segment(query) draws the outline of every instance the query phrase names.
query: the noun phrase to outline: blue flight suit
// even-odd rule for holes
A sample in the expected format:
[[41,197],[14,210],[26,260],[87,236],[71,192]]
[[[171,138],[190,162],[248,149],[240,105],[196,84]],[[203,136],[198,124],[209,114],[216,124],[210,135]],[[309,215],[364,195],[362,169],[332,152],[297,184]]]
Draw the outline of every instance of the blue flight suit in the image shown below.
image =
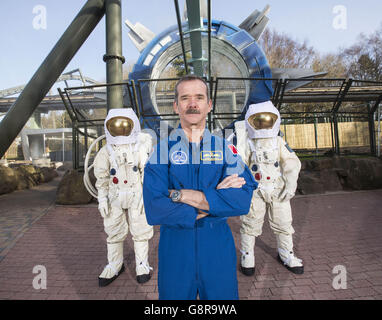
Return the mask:
[[[238,299],[238,293],[236,271],[236,253],[234,240],[230,228],[226,222],[227,217],[247,214],[250,207],[253,191],[258,186],[250,171],[233,148],[225,139],[212,135],[206,128],[200,144],[190,143],[183,130],[178,128],[171,133],[168,139],[160,141],[144,169],[143,195],[146,217],[149,225],[161,225],[158,255],[158,279],[159,299],[175,299],[179,300],[196,299],[198,293],[200,299],[219,300]],[[168,189],[190,189],[202,191],[205,195],[210,207],[209,216],[196,220],[198,210],[190,205],[173,202],[169,197]],[[246,184],[241,188],[232,188],[216,190],[216,186],[227,176],[235,173],[245,178]]]

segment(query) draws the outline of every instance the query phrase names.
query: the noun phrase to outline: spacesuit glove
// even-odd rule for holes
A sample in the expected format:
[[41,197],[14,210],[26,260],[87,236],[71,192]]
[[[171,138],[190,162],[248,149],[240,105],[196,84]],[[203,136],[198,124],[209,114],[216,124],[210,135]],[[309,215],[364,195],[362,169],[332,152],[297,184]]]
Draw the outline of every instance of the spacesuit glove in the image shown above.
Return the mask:
[[294,197],[295,193],[287,188],[284,188],[280,193],[278,197],[278,200],[281,202],[289,201],[290,199]]
[[109,215],[109,207],[108,203],[107,198],[102,198],[104,199],[98,199],[99,202],[98,209],[102,217],[105,218]]

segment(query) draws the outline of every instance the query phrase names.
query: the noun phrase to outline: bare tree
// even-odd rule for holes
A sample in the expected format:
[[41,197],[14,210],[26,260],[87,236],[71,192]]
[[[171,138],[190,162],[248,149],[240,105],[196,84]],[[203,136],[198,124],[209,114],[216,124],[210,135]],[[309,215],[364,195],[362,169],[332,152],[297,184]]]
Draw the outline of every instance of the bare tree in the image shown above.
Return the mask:
[[379,81],[382,80],[382,23],[377,31],[368,36],[364,34],[360,34],[357,39],[357,43],[350,47],[342,50],[341,54],[344,58],[348,69],[346,76],[363,80],[375,80]]
[[327,72],[325,78],[345,78],[347,74],[347,67],[344,60],[340,54],[329,53],[322,55],[317,53],[314,59],[312,65],[314,72]]
[[259,44],[263,49],[271,68],[310,68],[315,56],[315,51],[313,47],[309,46],[307,40],[301,43],[296,40],[292,39],[289,35],[272,30],[266,29],[259,40]]

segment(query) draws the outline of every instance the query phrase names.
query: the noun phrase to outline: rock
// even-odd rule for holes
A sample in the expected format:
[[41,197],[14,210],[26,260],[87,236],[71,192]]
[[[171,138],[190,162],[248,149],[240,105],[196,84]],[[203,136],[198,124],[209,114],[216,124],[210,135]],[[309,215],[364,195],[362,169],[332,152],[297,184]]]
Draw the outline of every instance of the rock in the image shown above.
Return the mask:
[[298,182],[297,193],[302,194],[312,194],[323,193],[327,192],[340,191],[344,189],[341,183],[340,178],[337,171],[329,169],[324,169],[320,171],[311,171],[305,170],[300,172]]
[[24,169],[26,168],[20,167],[15,167],[14,169],[17,179],[16,177],[17,185],[17,190],[29,189],[37,185],[37,183],[33,175],[28,171]]
[[38,159],[34,159],[32,160],[32,164],[36,167],[50,167],[51,163],[50,159],[48,158],[40,158]]
[[331,149],[327,151],[324,153],[324,156],[331,157],[335,156],[335,153],[333,149]]
[[61,163],[61,165],[59,165],[55,168],[57,168],[57,170],[61,171],[65,171],[73,169],[72,162],[63,162],[65,163]]
[[26,164],[11,164],[7,170],[3,169],[7,167],[0,166],[2,168],[0,172],[0,194],[7,193],[17,190],[29,189],[41,183],[49,182],[53,179],[59,175],[54,168],[42,167],[36,167],[32,165]]
[[21,165],[13,165],[12,168],[14,169],[16,178],[17,186],[16,190],[28,189],[33,187],[41,183],[45,183],[50,181],[59,175],[54,168],[46,167],[37,167],[30,165],[23,164]]
[[333,160],[330,158],[324,158],[322,159],[308,160],[302,161],[302,166],[301,170],[311,170],[320,171],[320,170],[333,168]]
[[56,169],[64,165],[64,163],[62,162],[53,162],[52,164],[55,169]]
[[56,195],[56,203],[65,205],[82,204],[86,204],[91,203],[92,197],[87,190],[84,185],[83,180],[83,173],[81,173],[76,170],[68,170],[63,177],[58,187]]
[[302,160],[302,169],[299,176],[297,192],[301,194],[320,193],[324,193],[330,191],[353,190],[362,190],[382,188],[382,163],[381,159],[375,157],[361,158],[339,157],[335,156],[332,158],[328,158],[312,160]]
[[39,168],[36,167],[32,165],[20,165],[16,167],[20,172],[21,173],[28,179],[31,186],[34,186],[42,182],[43,180],[43,176]]
[[348,189],[357,190],[364,190],[382,188],[382,161],[377,158],[360,158],[358,159],[351,159],[351,162],[347,164],[349,166],[347,171],[347,175],[344,179],[344,184]]
[[8,167],[2,166],[0,166],[0,194],[4,194],[13,192],[17,188],[17,184],[16,175],[13,169]]
[[58,176],[58,174],[54,168],[47,167],[43,167],[39,169],[42,175],[42,182],[44,183],[48,182],[52,180],[56,177]]
[[8,159],[0,159],[0,166],[3,166],[8,167],[9,165],[8,161],[6,160]]
[[323,193],[325,192],[325,188],[324,186],[320,180],[319,173],[317,172],[310,171],[306,170],[300,171],[296,193],[297,194],[303,194],[301,195],[312,194]]
[[348,171],[354,164],[354,159],[346,157],[338,157],[338,156],[333,158],[333,168],[339,169],[340,170],[344,170]]
[[341,183],[340,178],[336,170],[330,169],[324,169],[319,172],[319,175],[320,181],[324,188],[325,192],[338,191],[344,190],[343,189],[343,187]]

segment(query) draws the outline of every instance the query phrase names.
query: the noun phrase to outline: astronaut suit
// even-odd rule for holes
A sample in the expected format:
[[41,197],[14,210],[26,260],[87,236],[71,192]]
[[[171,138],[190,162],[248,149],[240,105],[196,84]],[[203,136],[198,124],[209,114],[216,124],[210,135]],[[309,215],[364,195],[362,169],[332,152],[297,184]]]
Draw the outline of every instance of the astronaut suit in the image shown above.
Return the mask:
[[281,121],[279,112],[269,100],[265,102],[250,105],[245,117],[245,121],[235,122],[238,152],[251,170],[255,179],[259,184],[258,189],[254,192],[249,213],[241,217],[241,271],[247,276],[253,275],[255,271],[255,262],[254,249],[256,236],[261,236],[265,213],[268,212],[270,226],[276,237],[278,250],[278,260],[289,270],[297,274],[303,274],[303,261],[294,256],[292,235],[294,231],[292,224],[292,216],[290,202],[295,193],[301,162],[293,151],[283,139],[278,135]]
[[[99,211],[104,220],[104,229],[107,235],[107,253],[108,263],[99,277],[99,286],[106,286],[116,279],[124,270],[123,255],[123,243],[128,233],[129,228],[133,238],[136,264],[137,281],[142,284],[151,278],[148,260],[149,239],[153,237],[153,227],[147,224],[142,197],[142,189],[144,166],[152,150],[152,140],[150,135],[141,132],[139,121],[133,110],[129,108],[122,109],[111,109],[106,117],[104,127],[105,127],[106,143],[97,154],[94,161],[94,174],[97,180],[96,185],[98,192]],[[128,214],[128,223],[125,214],[126,209]]]

